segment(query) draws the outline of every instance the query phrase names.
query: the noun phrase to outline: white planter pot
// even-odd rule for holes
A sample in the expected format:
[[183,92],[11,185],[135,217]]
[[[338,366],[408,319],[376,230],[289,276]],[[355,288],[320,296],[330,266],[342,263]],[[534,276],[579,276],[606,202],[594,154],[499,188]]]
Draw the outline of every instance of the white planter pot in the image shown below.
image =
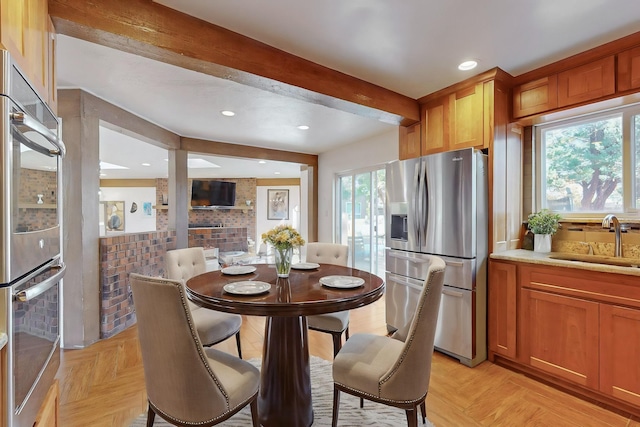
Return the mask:
[[547,253],[551,252],[552,239],[552,235],[548,234],[534,234],[534,251],[536,252]]

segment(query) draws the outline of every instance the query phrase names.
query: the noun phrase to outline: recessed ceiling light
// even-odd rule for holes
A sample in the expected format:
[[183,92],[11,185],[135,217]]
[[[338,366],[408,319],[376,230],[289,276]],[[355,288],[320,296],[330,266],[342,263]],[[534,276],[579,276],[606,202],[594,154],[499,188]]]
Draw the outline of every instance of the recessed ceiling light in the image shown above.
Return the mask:
[[225,116],[231,117],[235,115],[235,112],[228,110],[225,110],[221,111],[221,114]]
[[259,160],[258,163],[261,164],[265,164],[268,163],[264,160]]
[[477,61],[473,60],[469,60],[461,63],[458,67],[459,70],[461,70],[465,71],[473,69],[478,65]]
[[298,129],[303,130],[308,130],[309,128],[309,126],[305,125],[304,125],[297,126]]
[[151,164],[147,163],[143,163],[140,165],[148,167],[149,166],[151,166]]
[[275,175],[279,175],[281,173],[279,172],[274,172]]
[[105,173],[100,173],[100,177],[104,177],[108,175]]

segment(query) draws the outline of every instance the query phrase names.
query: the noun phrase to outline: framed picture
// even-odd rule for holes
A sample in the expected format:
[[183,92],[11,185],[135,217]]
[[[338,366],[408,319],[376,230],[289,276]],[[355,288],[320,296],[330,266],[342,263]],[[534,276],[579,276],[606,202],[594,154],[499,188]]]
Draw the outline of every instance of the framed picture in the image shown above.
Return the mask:
[[267,220],[289,220],[289,190],[279,189],[267,189],[267,199],[268,203],[267,210]]
[[124,201],[106,201],[104,202],[100,202],[104,204],[104,214],[106,231],[116,231],[123,232],[125,229]]
[[152,206],[151,202],[143,202],[143,212],[144,216],[152,216]]

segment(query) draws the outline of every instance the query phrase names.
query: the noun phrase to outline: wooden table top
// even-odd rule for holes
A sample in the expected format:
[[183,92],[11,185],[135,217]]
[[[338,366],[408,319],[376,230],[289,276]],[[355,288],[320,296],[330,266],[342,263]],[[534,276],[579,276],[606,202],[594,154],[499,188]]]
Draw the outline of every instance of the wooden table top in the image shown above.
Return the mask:
[[[383,279],[373,274],[353,268],[321,263],[319,268],[311,270],[298,270],[292,269],[288,279],[278,279],[274,265],[256,264],[256,271],[248,274],[238,275],[228,275],[218,271],[207,272],[189,279],[186,284],[188,297],[195,303],[204,307],[230,313],[264,316],[305,316],[354,309],[374,302],[383,295],[385,287]],[[269,291],[258,295],[236,295],[225,292],[223,288],[226,284],[241,281],[259,281],[271,284]],[[344,289],[330,288],[320,284],[320,278],[334,275],[358,277],[364,279],[364,284],[356,288]]]

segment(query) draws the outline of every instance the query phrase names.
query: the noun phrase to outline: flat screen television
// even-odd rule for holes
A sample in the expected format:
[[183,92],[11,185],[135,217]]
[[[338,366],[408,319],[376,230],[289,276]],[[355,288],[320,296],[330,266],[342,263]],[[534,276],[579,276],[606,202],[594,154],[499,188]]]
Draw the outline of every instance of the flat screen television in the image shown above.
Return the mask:
[[234,206],[235,204],[236,183],[232,182],[213,180],[199,180],[193,179],[192,184],[191,207],[223,206]]

